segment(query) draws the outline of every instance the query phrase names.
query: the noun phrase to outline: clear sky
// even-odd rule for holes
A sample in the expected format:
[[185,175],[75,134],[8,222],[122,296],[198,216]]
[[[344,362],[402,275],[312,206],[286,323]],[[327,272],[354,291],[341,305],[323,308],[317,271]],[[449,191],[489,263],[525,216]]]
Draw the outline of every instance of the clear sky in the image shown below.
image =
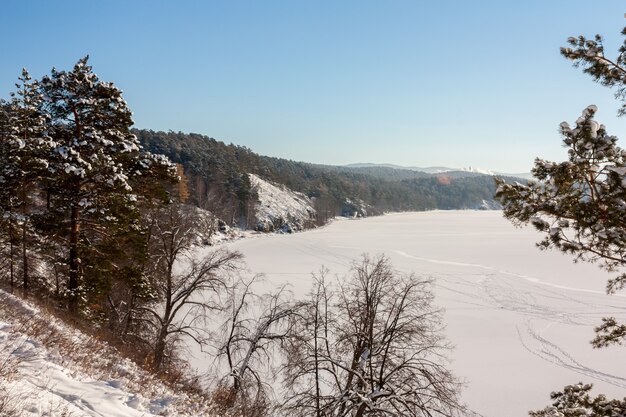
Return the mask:
[[626,25],[624,0],[581,1],[577,0],[476,1],[424,0],[402,1],[291,1],[209,1],[109,0],[105,1],[1,0],[0,5],[0,97],[7,97],[23,66],[39,79],[53,67],[68,69],[86,53],[99,77],[122,88],[139,128],[199,133],[247,147],[261,154],[311,162],[337,164],[368,162],[418,166],[482,167],[505,172],[528,172],[536,155],[557,161],[565,158],[557,127],[562,120],[573,122],[587,104],[599,105],[598,119],[626,145],[626,118],[616,118],[618,106],[610,90],[596,84],[558,54],[568,35],[603,33],[607,55],[615,56],[622,39],[618,32]]

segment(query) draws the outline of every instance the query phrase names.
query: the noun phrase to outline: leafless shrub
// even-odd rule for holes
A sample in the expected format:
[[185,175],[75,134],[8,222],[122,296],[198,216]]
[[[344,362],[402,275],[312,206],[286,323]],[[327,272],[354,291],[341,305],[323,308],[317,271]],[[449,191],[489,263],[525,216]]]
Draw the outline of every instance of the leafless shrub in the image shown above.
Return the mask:
[[242,281],[231,289],[229,313],[226,322],[221,326],[222,342],[218,347],[218,359],[225,360],[228,373],[216,390],[214,395],[219,402],[232,411],[237,410],[245,415],[267,415],[270,407],[270,398],[272,389],[268,380],[275,379],[271,369],[276,363],[275,358],[279,349],[291,335],[291,330],[296,316],[301,304],[292,302],[286,289],[282,288],[274,293],[263,296],[256,296],[251,289],[252,284],[260,278],[258,276],[248,281]]
[[464,410],[458,399],[460,384],[445,367],[448,347],[441,334],[441,314],[432,304],[433,296],[429,288],[430,281],[411,275],[402,275],[393,270],[385,256],[374,259],[364,256],[360,262],[354,264],[349,277],[335,285],[330,284],[325,271],[315,277],[315,286],[287,347],[286,382],[288,393],[283,409],[291,415],[304,416],[453,416],[458,415]]
[[154,370],[160,371],[171,356],[166,354],[183,338],[190,338],[202,346],[208,343],[206,320],[209,314],[221,308],[218,298],[229,286],[230,274],[240,269],[242,254],[222,249],[216,250],[199,259],[192,252],[196,234],[194,230],[197,226],[194,211],[185,210],[179,206],[171,205],[164,208],[154,216],[151,229],[152,281],[154,301],[135,308],[142,316],[136,320],[142,320],[151,336],[152,352],[152,362]]

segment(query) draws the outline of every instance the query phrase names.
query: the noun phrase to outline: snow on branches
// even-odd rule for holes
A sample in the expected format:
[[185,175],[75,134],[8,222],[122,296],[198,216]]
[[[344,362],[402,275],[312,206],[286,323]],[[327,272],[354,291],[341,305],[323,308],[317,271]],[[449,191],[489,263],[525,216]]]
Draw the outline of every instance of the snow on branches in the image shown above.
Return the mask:
[[589,105],[571,128],[565,121],[561,125],[562,141],[568,149],[568,160],[558,163],[537,159],[532,172],[536,180],[530,181],[527,185],[498,183],[497,197],[504,204],[504,216],[518,224],[531,224],[540,231],[545,232],[545,238],[537,244],[541,249],[555,248],[572,255],[578,260],[597,262],[609,272],[618,272],[617,276],[608,281],[607,292],[612,293],[621,289],[626,283],[626,274],[621,270],[626,264],[626,151],[616,146],[617,138],[608,134],[605,127],[593,119],[598,108]]
[[350,277],[334,286],[327,279],[324,271],[316,278],[309,302],[301,308],[293,337],[286,348],[287,356],[285,383],[288,389],[284,408],[300,416],[353,416],[376,415],[424,417],[465,415],[465,410],[458,397],[460,384],[446,367],[445,351],[449,348],[441,334],[441,314],[432,304],[433,296],[429,289],[430,282],[411,275],[406,276],[394,271],[386,257],[370,258],[364,255],[362,261],[354,264]]
[[[535,179],[527,184],[507,184],[499,179],[496,196],[503,204],[504,216],[517,225],[530,224],[546,235],[537,245],[542,249],[554,248],[574,256],[575,260],[596,263],[610,273],[616,274],[607,283],[607,293],[611,294],[626,287],[626,175],[626,151],[616,146],[617,138],[608,134],[605,127],[593,119],[598,108],[589,105],[576,121],[574,128],[564,121],[560,126],[564,144],[568,149],[568,160],[558,163],[537,159],[532,172]],[[602,325],[596,328],[596,337],[592,342],[595,348],[621,343],[626,336],[626,331],[611,318],[605,318]]]
[[[595,35],[594,39],[589,39],[583,36],[573,37],[568,38],[568,46],[560,48],[561,54],[566,58],[574,62],[574,66],[582,66],[584,72],[592,76],[594,80],[605,86],[612,87],[618,87],[615,95],[618,100],[626,101],[626,39],[619,49],[617,58],[613,60],[605,56],[604,51],[603,40],[600,35]],[[619,111],[620,115],[626,115],[626,103],[624,103]],[[626,36],[626,27],[622,30],[622,34]]]
[[615,399],[611,400],[607,399],[603,394],[596,397],[592,397],[588,394],[592,387],[590,384],[579,384],[565,386],[562,391],[550,393],[553,401],[551,405],[540,411],[530,412],[530,417],[576,417],[583,416],[606,417],[618,417],[626,415],[626,399],[622,400]]
[[[12,284],[17,245],[21,246],[24,290],[28,282],[28,259],[34,248],[29,247],[35,236],[47,239],[48,243],[65,250],[65,263],[68,280],[63,293],[68,296],[72,310],[76,310],[79,303],[86,304],[85,292],[108,287],[104,273],[123,268],[125,261],[113,258],[112,251],[121,251],[123,245],[135,245],[135,250],[140,251],[141,235],[138,208],[140,203],[176,179],[175,166],[165,157],[143,151],[136,136],[131,132],[132,114],[122,96],[122,91],[112,83],[101,81],[92,70],[87,57],[78,61],[71,71],[53,70],[39,81],[33,81],[27,71],[23,70],[10,101],[0,101],[0,217],[4,240],[9,241]],[[93,273],[91,281],[84,279],[86,267]]]

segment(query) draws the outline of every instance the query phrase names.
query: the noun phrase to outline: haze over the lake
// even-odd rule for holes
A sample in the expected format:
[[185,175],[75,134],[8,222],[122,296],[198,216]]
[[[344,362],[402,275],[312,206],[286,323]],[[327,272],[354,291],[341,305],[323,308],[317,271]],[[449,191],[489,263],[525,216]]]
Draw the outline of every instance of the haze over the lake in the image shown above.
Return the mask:
[[624,21],[624,1],[606,0],[597,7],[583,0],[505,2],[323,1],[313,2],[247,1],[229,2],[111,1],[103,2],[69,1],[56,2],[3,0],[0,15],[0,35],[3,40],[0,67],[0,97],[6,97],[23,66],[38,78],[53,66],[66,70],[85,54],[103,80],[112,80],[123,89],[139,128],[200,133],[248,147],[261,154],[324,164],[368,162],[416,166],[480,167],[501,172],[528,172],[536,156],[558,161],[565,157],[558,132],[559,122],[576,120],[585,106],[594,103],[600,107],[598,118],[616,135],[626,137],[625,120],[615,118],[617,107],[611,91],[595,84],[558,54],[568,36],[604,34],[606,51],[616,51]]

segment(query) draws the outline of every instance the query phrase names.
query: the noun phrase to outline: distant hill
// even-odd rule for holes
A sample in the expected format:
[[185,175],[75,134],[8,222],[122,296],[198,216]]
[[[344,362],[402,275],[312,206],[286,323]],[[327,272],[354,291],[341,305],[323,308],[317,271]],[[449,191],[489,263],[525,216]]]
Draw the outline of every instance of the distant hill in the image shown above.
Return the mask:
[[439,209],[466,209],[499,208],[494,200],[495,186],[492,176],[466,170],[457,170],[429,173],[415,169],[385,165],[363,164],[348,166],[334,166],[313,164],[259,155],[245,147],[225,143],[209,137],[193,133],[171,132],[157,132],[149,130],[134,130],[144,147],[150,151],[167,155],[173,161],[183,165],[188,179],[192,203],[210,210],[226,222],[249,228],[257,227],[258,186],[252,186],[249,173],[268,183],[300,193],[309,200],[315,212],[311,214],[312,223],[322,224],[335,215],[354,216],[374,215],[394,211],[409,211]]
[[420,172],[428,174],[437,174],[453,172],[462,172],[478,174],[492,175],[517,178],[529,179],[533,176],[530,172],[524,173],[504,173],[476,167],[454,168],[440,166],[424,167],[416,167],[412,166],[408,167],[391,164],[358,163],[343,165],[348,168],[371,169],[380,167],[381,168],[388,168],[396,170],[404,170]]
[[431,167],[415,167],[411,166],[409,167],[392,164],[360,163],[354,163],[352,164],[348,164],[343,166],[350,168],[360,168],[383,167],[390,168],[398,170],[406,170],[417,171],[429,174],[434,174],[458,170],[452,168],[435,166]]

